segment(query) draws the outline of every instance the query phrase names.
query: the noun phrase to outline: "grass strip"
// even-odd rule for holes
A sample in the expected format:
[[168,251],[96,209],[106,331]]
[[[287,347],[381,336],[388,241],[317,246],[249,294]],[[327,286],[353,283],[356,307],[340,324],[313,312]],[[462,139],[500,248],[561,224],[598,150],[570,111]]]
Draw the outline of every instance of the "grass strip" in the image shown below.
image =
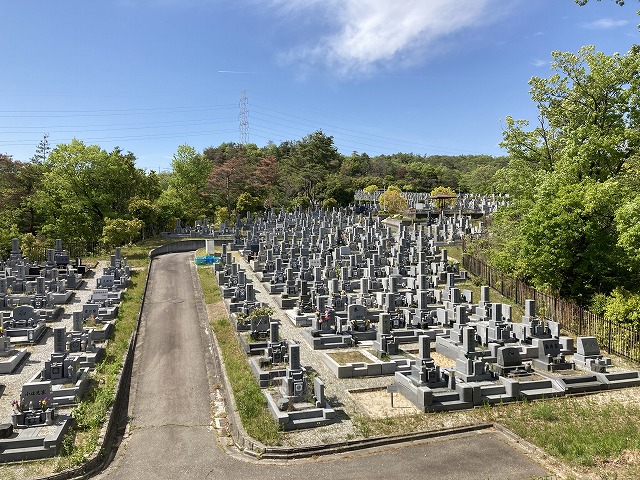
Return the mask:
[[[276,422],[268,411],[266,399],[251,371],[245,354],[241,347],[233,327],[227,314],[218,318],[210,319],[210,323],[221,350],[227,374],[235,399],[240,419],[248,435],[260,442],[269,445],[278,445],[281,441],[281,433]],[[208,305],[222,303],[223,300],[212,268],[207,266],[197,268],[203,290],[205,301]]]
[[118,375],[122,368],[124,355],[129,346],[129,341],[136,328],[140,309],[142,303],[147,274],[147,268],[131,271],[131,279],[120,306],[112,337],[107,346],[104,360],[95,368],[89,387],[72,413],[76,423],[74,429],[65,440],[55,468],[58,471],[78,465],[84,462],[98,446],[99,435],[109,409],[114,402]]

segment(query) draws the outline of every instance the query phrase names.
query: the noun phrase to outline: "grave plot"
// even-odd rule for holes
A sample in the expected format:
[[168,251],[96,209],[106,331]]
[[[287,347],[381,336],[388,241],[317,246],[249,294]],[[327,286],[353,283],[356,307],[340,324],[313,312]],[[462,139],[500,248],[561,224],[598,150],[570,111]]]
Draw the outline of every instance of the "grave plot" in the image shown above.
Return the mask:
[[7,316],[3,315],[2,327],[4,336],[8,337],[13,344],[35,344],[40,340],[47,330],[45,319],[36,313],[33,307],[27,305],[23,305],[13,309]]
[[108,320],[100,315],[101,309],[98,304],[82,304],[82,312],[81,310],[84,325],[92,331],[92,338],[96,341],[106,341],[111,336],[116,320],[114,319]]
[[27,354],[26,348],[17,348],[12,346],[10,337],[4,336],[0,336],[0,374],[11,374],[22,360]]
[[45,382],[41,384],[35,383],[23,387],[20,400],[14,401],[10,424],[3,424],[0,437],[0,460],[4,462],[50,457],[56,454],[62,442],[63,437],[71,425],[71,416],[67,413],[59,413],[51,403],[51,387],[50,383]]
[[267,401],[268,407],[275,419],[284,430],[290,430],[316,427],[330,424],[337,421],[336,412],[326,400],[324,392],[325,388],[324,383],[317,377],[311,377],[300,362],[299,344],[289,343],[289,362],[285,371],[285,375],[273,381],[279,381],[279,385],[263,390]]
[[273,321],[269,323],[269,340],[262,342],[245,343],[245,352],[250,356],[249,361],[252,371],[261,388],[267,388],[273,386],[277,380],[286,377],[286,373],[289,357],[289,342],[285,339],[280,339],[278,322]]
[[73,321],[72,330],[66,336],[65,345],[66,343],[66,350],[71,358],[77,359],[81,367],[85,367],[94,368],[104,357],[106,347],[108,340],[98,341],[95,328],[86,327],[82,312],[77,311],[72,313]]
[[[128,282],[129,272],[124,259],[117,250],[102,275],[104,287],[90,293],[91,299],[99,303],[66,305],[72,315],[62,316],[63,307],[58,307],[57,319],[63,326],[53,327],[53,335],[29,347],[32,362],[22,363],[14,374],[0,379],[10,389],[3,391],[2,402],[12,402],[11,421],[0,428],[0,462],[42,458],[55,455],[60,447],[65,433],[71,424],[71,408],[82,395],[87,387],[91,371],[104,356],[104,350],[110,327],[102,328],[92,326],[92,322],[100,323],[105,307],[117,307]],[[68,262],[68,256],[61,246],[60,242],[56,242],[56,248],[47,252],[47,260],[38,267],[22,257],[17,240],[12,243],[12,256],[0,272],[0,277],[9,285],[14,285],[14,271],[22,270],[32,276],[25,279],[26,290],[21,301],[28,300],[16,308],[11,308],[11,298],[3,303],[5,310],[2,314],[4,329],[0,341],[0,367],[15,350],[12,344],[15,338],[6,334],[21,333],[17,328],[28,328],[28,325],[15,324],[16,319],[26,324],[31,319],[31,326],[43,324],[52,318],[47,314],[56,298],[51,294],[60,293],[60,281],[80,287],[85,283],[77,277],[88,271],[78,258],[73,268]],[[106,324],[112,326],[115,320],[109,320]],[[8,391],[15,399],[6,398]],[[83,293],[83,297],[88,298],[89,292]],[[20,382],[11,381],[16,377]]]

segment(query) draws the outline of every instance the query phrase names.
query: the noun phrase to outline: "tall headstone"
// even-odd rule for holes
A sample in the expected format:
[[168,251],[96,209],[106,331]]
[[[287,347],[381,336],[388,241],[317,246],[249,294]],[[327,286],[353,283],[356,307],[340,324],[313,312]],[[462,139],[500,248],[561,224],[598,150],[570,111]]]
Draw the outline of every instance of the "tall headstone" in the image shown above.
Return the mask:
[[297,371],[301,369],[300,354],[300,345],[293,343],[289,344],[289,371]]
[[54,353],[66,353],[66,331],[65,327],[55,327],[53,329],[54,349]]

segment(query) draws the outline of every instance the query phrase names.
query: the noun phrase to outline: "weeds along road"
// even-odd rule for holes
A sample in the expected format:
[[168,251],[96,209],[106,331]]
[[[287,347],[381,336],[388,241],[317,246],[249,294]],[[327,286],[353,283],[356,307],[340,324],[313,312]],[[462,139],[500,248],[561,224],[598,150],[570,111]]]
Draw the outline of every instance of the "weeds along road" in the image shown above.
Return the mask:
[[193,265],[193,252],[159,256],[153,261],[143,312],[131,383],[128,430],[113,461],[97,478],[104,479],[242,479],[341,479],[345,478],[390,479],[432,478],[445,479],[521,479],[550,475],[538,463],[516,451],[501,433],[490,430],[339,455],[277,464],[257,461],[233,454],[219,446],[212,423],[210,386],[213,380],[209,376],[205,359],[211,360],[211,351],[202,324],[206,319],[199,313],[196,298],[197,274]]

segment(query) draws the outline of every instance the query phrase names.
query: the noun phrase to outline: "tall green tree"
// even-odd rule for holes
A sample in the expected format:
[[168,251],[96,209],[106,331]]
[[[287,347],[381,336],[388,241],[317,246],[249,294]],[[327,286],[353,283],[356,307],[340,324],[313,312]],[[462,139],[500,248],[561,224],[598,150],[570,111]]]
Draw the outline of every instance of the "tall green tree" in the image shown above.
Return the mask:
[[180,216],[186,223],[192,223],[196,220],[211,214],[211,206],[205,193],[208,177],[213,167],[213,160],[197,152],[193,147],[186,145],[180,145],[173,156],[172,165],[173,172],[170,178],[169,185],[177,196],[182,209]]
[[640,186],[637,164],[640,148],[640,56],[635,46],[626,54],[605,55],[591,47],[583,47],[578,53],[554,52],[552,66],[555,73],[548,78],[534,78],[530,81],[532,98],[538,108],[538,126],[529,130],[527,122],[508,119],[502,144],[512,156],[509,166],[496,174],[497,185],[513,195],[511,205],[496,215],[492,227],[490,256],[494,264],[540,287],[547,288],[588,305],[596,293],[609,293],[617,286],[631,285],[640,280],[640,269],[633,267],[633,252],[640,250],[640,239],[630,227],[636,218],[636,193]]
[[283,179],[288,182],[287,189],[292,197],[295,194],[301,194],[315,202],[318,191],[314,188],[331,173],[340,169],[341,157],[333,142],[333,137],[328,136],[319,130],[301,139],[282,161]]
[[109,153],[96,145],[88,146],[75,138],[71,143],[56,146],[43,163],[44,171],[41,187],[37,192],[34,202],[36,209],[45,219],[42,228],[42,233],[49,238],[61,238],[67,241],[85,241],[92,242],[100,239],[105,219],[127,217],[129,201],[135,195],[141,182],[141,171],[135,167],[135,156],[129,152],[125,154],[117,147]]

